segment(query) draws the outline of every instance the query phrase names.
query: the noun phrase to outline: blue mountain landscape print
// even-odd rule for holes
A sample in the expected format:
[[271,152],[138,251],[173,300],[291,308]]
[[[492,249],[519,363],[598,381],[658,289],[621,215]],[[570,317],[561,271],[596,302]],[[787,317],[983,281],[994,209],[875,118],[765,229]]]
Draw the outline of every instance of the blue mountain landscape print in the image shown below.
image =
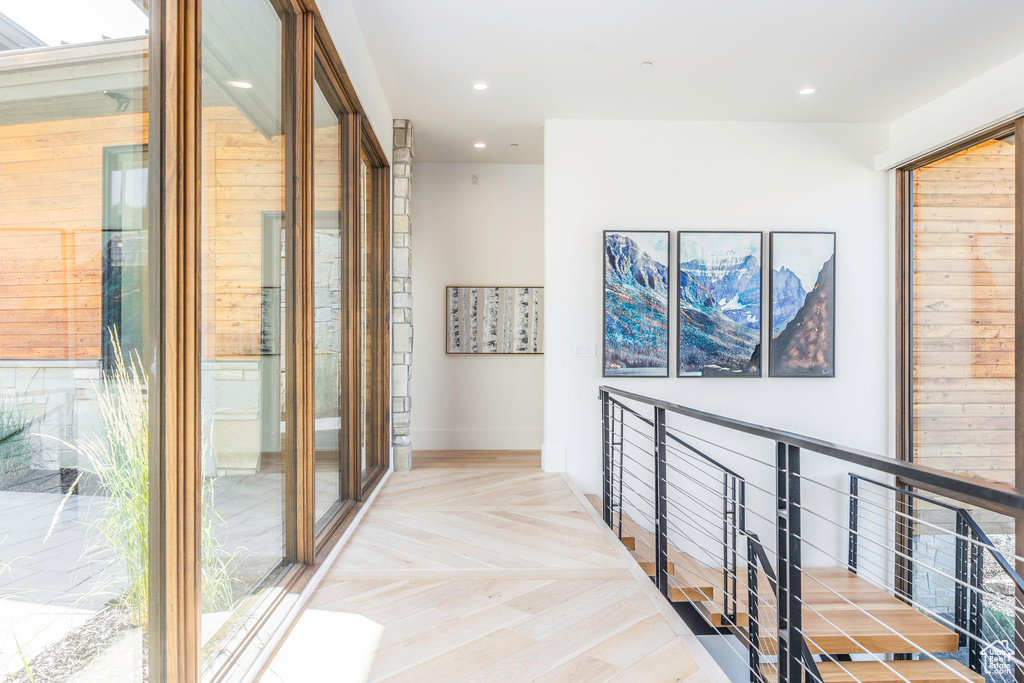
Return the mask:
[[774,377],[834,377],[835,263],[835,235],[831,233],[804,233],[776,232],[771,235],[772,285],[772,328],[769,359],[770,375]]
[[680,232],[677,243],[679,266],[679,295],[678,302],[679,324],[678,376],[761,376],[761,232]]
[[669,232],[625,231],[604,233],[604,375],[608,377],[623,376],[663,377],[668,375],[668,293],[669,289],[668,258]]

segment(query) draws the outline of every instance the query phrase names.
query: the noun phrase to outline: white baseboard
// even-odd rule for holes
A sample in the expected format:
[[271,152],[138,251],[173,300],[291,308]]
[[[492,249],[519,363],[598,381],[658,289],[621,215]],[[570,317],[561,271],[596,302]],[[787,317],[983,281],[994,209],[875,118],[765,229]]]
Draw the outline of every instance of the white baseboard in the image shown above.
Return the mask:
[[426,428],[428,429],[412,429],[412,445],[414,450],[538,450],[541,446],[543,432],[542,428],[516,428],[492,429]]

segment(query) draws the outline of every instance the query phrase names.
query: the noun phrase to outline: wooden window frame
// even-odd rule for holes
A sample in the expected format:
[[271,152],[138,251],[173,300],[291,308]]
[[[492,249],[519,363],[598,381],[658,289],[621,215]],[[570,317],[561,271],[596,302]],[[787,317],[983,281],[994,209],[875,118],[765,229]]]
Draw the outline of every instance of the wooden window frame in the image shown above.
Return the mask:
[[[390,170],[383,148],[372,130],[314,0],[274,0],[284,23],[286,168],[285,225],[292,227],[286,244],[286,295],[285,354],[291,376],[285,399],[288,424],[283,446],[285,466],[286,561],[296,563],[281,582],[279,595],[249,620],[253,625],[207,679],[216,681],[232,679],[243,654],[265,630],[284,628],[280,607],[285,596],[302,590],[389,466],[390,432]],[[150,275],[151,376],[149,678],[154,683],[195,683],[202,680],[200,543],[201,449],[200,357],[201,273],[201,0],[142,0],[150,15]],[[375,373],[373,404],[375,442],[372,475],[363,482],[354,466],[348,483],[357,501],[341,510],[319,536],[315,533],[313,345],[313,136],[312,103],[315,64],[319,58],[344,109],[343,149],[348,176],[343,193],[346,215],[352,219],[358,210],[357,174],[359,149],[372,150],[379,197],[374,197],[374,226],[379,230],[377,268],[378,331],[370,361]],[[350,344],[358,330],[358,281],[355,292],[346,292],[346,337]],[[350,401],[342,427],[360,424],[358,401]],[[348,428],[350,454],[358,454],[359,430]],[[358,354],[348,353],[349,377],[358,377]],[[346,239],[349,259],[359,256]]]
[[[1014,281],[1015,297],[1015,350],[1014,354],[1015,406],[1014,440],[1015,466],[1015,488],[1024,491],[1024,390],[1024,152],[1020,149],[1024,141],[1024,116],[991,126],[923,155],[895,169],[896,239],[896,458],[913,462],[913,296],[914,225],[913,220],[913,172],[925,166],[991,139],[1011,134],[1015,135],[1014,239],[1016,264]],[[910,496],[898,494],[896,500],[898,512],[895,518],[897,556],[894,575],[897,594],[909,598],[913,593],[913,578],[910,558],[913,554],[913,531],[907,518],[900,513],[913,514]],[[1016,518],[1016,555],[1024,555],[1024,516]],[[1017,614],[1015,627],[1017,647],[1024,647],[1024,616]],[[1024,562],[1017,561],[1017,572],[1024,572]],[[898,478],[897,485],[905,485]]]
[[[896,449],[898,459],[913,461],[913,407],[912,403],[913,377],[913,236],[913,172],[923,167],[993,138],[1017,132],[1019,141],[1024,122],[1023,118],[992,127],[922,156],[896,169],[896,304],[896,401],[898,408],[896,431]],[[1022,196],[1024,192],[1020,179],[1024,154],[1016,154],[1017,181],[1015,189],[1016,220],[1015,237],[1018,264],[1022,254]],[[1021,326],[1021,294],[1024,275],[1018,267],[1015,278],[1017,335],[1021,336],[1024,330]],[[1018,415],[1017,434],[1017,479],[1021,481],[1021,426]],[[1022,398],[1024,365],[1018,364],[1015,369],[1018,401]],[[1024,344],[1016,345],[1017,361],[1021,360]]]

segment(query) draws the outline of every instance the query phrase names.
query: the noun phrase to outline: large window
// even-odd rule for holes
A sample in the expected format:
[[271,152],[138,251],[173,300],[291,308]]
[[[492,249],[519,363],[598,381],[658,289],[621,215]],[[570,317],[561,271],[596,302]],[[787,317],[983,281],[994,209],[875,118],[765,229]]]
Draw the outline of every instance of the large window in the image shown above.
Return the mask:
[[284,215],[286,143],[284,108],[284,21],[270,0],[204,0],[202,28],[202,268],[201,347],[203,448],[202,453],[202,638],[207,662],[216,662],[250,614],[259,609],[268,592],[279,584],[290,563],[286,559],[286,453],[284,436],[289,429],[284,400],[293,376],[284,361],[285,344],[283,338],[291,283],[285,278],[285,251],[291,226],[265,219]]
[[[1018,487],[1024,482],[1024,474],[1014,454],[1017,440],[1017,395],[1022,368],[1014,361],[1022,330],[1015,324],[1022,272],[1015,254],[1021,229],[1015,208],[1019,201],[1017,141],[1020,122],[975,137],[899,171],[900,207],[899,343],[900,455],[925,466]],[[957,566],[956,534],[966,534],[958,514],[926,500],[899,496],[901,512],[894,519],[897,540],[896,585],[901,594],[938,613],[954,614],[962,605],[955,605]],[[986,592],[982,615],[986,630],[1013,636],[1015,609],[1013,591],[1000,584],[993,557],[984,552],[981,580]],[[998,550],[1020,555],[1013,518],[967,506]],[[962,502],[945,501],[959,508]]]
[[4,2],[0,8],[0,34],[19,38],[0,47],[0,325],[0,679],[47,681],[79,679],[142,680],[148,621],[148,529],[150,409],[148,295],[150,241],[147,185],[149,20],[134,1],[80,1],[86,21],[70,19],[57,11],[39,12],[35,3]]
[[910,308],[909,313],[908,456],[920,464],[1009,484],[1015,484],[1015,293],[1017,274],[1015,262],[1015,178],[1016,148],[1012,131],[1006,131],[934,159],[908,172],[910,234],[908,248]]
[[314,90],[314,257],[315,307],[314,324],[315,442],[315,497],[317,532],[323,531],[351,497],[349,447],[342,428],[348,396],[345,347],[346,321],[343,303],[348,291],[349,268],[344,247],[349,227],[345,219],[343,190],[345,177],[343,142],[344,126],[337,97],[322,67],[318,66]]
[[[284,621],[299,592],[379,477],[387,455],[387,163],[311,1],[245,0],[84,0],[47,3],[0,1],[0,443],[0,679],[186,682],[255,674],[258,650]],[[360,163],[368,158],[373,192],[361,192]],[[362,482],[362,443],[370,443]]]
[[389,363],[387,335],[389,305],[386,272],[390,249],[386,211],[387,174],[382,156],[366,143],[359,152],[359,301],[360,317],[359,334],[360,356],[360,458],[361,482],[364,487],[373,483],[387,463],[389,445],[386,435],[389,431],[387,386],[389,382]]

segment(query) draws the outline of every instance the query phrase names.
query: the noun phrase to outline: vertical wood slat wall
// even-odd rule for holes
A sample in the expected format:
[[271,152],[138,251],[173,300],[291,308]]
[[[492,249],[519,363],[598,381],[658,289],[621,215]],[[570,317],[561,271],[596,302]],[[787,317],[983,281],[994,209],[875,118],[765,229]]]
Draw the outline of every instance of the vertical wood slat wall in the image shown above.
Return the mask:
[[[149,681],[192,683],[201,680],[200,575],[201,417],[199,395],[200,380],[201,122],[201,0],[153,0],[148,6],[151,13],[150,120],[151,244],[153,360],[151,427]],[[318,550],[326,551],[355,509],[345,507],[319,540],[315,538],[314,465],[313,291],[312,118],[313,65],[319,48],[342,98],[350,108],[346,156],[356,168],[360,148],[369,147],[377,161],[375,172],[386,192],[388,167],[381,145],[364,121],[359,103],[313,0],[282,0],[286,31],[285,128],[291,139],[287,153],[286,225],[292,225],[286,249],[286,272],[289,282],[285,338],[290,380],[285,399],[288,439],[285,445],[287,558],[311,570]],[[352,490],[360,499],[373,488],[388,463],[389,432],[379,433],[371,476],[363,483],[358,467],[360,426],[358,354],[350,352],[347,425]],[[386,374],[379,379],[371,408],[375,432],[388,424],[389,396]],[[389,366],[389,327],[379,327],[371,367],[384,374]],[[359,282],[348,297],[349,343],[358,342]],[[351,230],[345,257],[358,278],[358,232]],[[341,191],[353,213],[357,212],[356,172],[351,174]],[[378,291],[386,296],[390,265],[381,249],[374,273],[383,280]],[[378,208],[377,230],[387,230],[388,195],[375,197]],[[289,574],[290,585],[300,584],[309,571]],[[381,298],[378,319],[386,324],[389,308]]]
[[913,458],[921,464],[1009,484],[1014,484],[1015,404],[1014,322],[1015,310],[1015,145],[1008,140],[990,139],[913,170],[913,299],[912,322],[913,365]]

